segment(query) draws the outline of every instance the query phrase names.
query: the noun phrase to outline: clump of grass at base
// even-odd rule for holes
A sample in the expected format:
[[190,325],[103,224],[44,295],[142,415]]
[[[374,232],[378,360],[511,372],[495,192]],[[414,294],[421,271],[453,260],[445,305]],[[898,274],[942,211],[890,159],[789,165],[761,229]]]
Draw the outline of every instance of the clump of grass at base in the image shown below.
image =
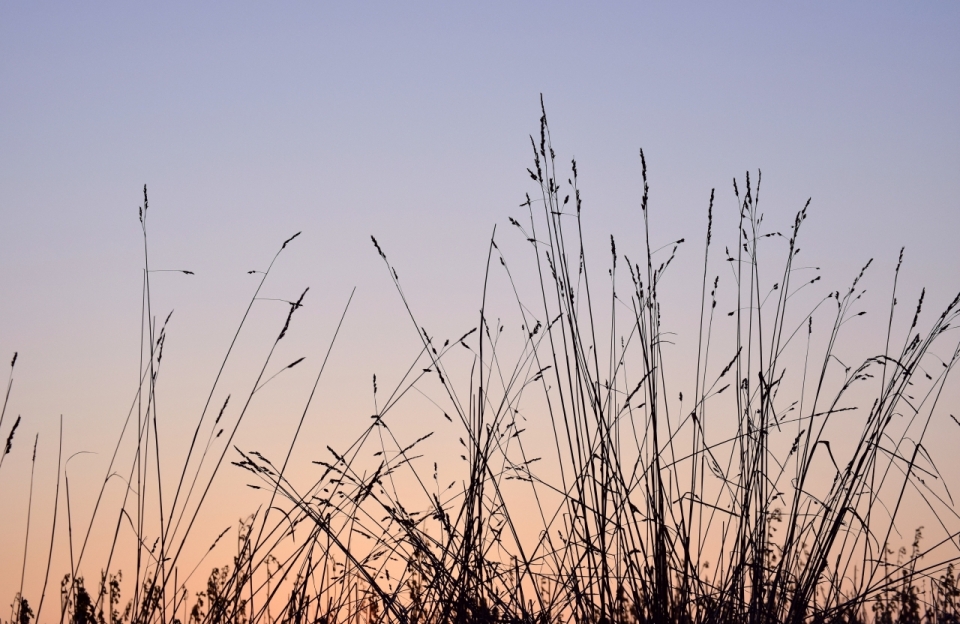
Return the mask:
[[[695,366],[670,369],[661,286],[683,240],[661,246],[650,226],[651,201],[642,151],[641,241],[610,241],[610,256],[595,261],[584,245],[577,165],[559,169],[544,112],[528,172],[538,188],[508,235],[529,246],[529,257],[517,260],[498,237],[490,240],[480,316],[466,321],[461,335],[440,339],[420,322],[385,251],[387,241],[372,240],[422,345],[399,382],[387,390],[372,382],[377,410],[353,444],[316,456],[317,478],[295,484],[287,471],[296,436],[282,461],[230,446],[254,393],[279,369],[271,360],[307,293],[290,303],[288,316],[238,414],[212,416],[219,375],[198,422],[177,484],[160,484],[154,388],[165,334],[145,322],[146,357],[135,405],[137,460],[128,472],[137,494],[117,516],[134,517],[139,555],[130,604],[121,610],[120,576],[108,565],[94,597],[83,584],[78,560],[61,585],[60,619],[76,622],[419,622],[609,622],[748,623],[960,621],[960,598],[954,565],[960,545],[950,528],[957,518],[940,473],[922,443],[940,412],[938,401],[960,354],[954,333],[960,295],[925,329],[920,329],[923,296],[906,319],[895,305],[900,262],[893,274],[886,334],[876,338],[882,349],[856,365],[841,362],[838,352],[849,322],[865,312],[862,285],[867,266],[844,289],[817,296],[821,276],[795,264],[807,205],[798,212],[784,235],[767,227],[759,202],[760,176],[732,185],[738,208],[738,229],[720,254],[711,191],[705,222],[702,273],[693,287],[699,294],[699,323],[687,329],[697,345]],[[184,552],[195,520],[228,453],[265,494],[265,505],[240,525],[232,562],[213,568],[201,593],[190,592]],[[926,504],[945,534],[926,548],[919,528],[909,549],[897,550],[898,519],[907,501]],[[430,396],[438,428],[404,440],[392,427],[393,416],[414,390]],[[424,454],[432,435],[460,442],[461,465],[439,465]],[[148,495],[163,503],[158,518],[137,517]],[[507,306],[487,295],[496,287],[513,295]],[[145,264],[145,318],[153,319]],[[833,437],[842,418],[846,438]]]
[[[431,493],[423,477],[423,500],[433,502],[415,512],[386,483],[398,469],[416,471],[411,449],[393,438],[387,413],[391,404],[347,453],[332,453],[319,481],[301,490],[278,478],[264,459],[247,455],[241,463],[285,495],[297,515],[327,538],[325,556],[343,557],[344,569],[330,590],[382,602],[389,618],[429,621],[525,621],[784,622],[865,620],[877,609],[905,621],[922,607],[902,598],[895,608],[883,600],[891,590],[919,602],[920,582],[944,572],[956,554],[956,534],[924,552],[917,541],[911,554],[890,567],[884,558],[904,496],[916,494],[940,513],[939,496],[917,479],[920,472],[941,477],[920,443],[937,409],[936,396],[957,361],[955,342],[941,363],[932,350],[958,316],[956,298],[925,333],[917,333],[919,303],[903,347],[893,350],[894,324],[880,342],[888,349],[852,367],[835,365],[842,326],[861,313],[862,271],[845,291],[832,292],[796,314],[794,295],[819,281],[793,265],[807,206],[797,214],[787,235],[765,230],[758,200],[760,181],[733,187],[741,212],[735,252],[719,259],[732,269],[735,309],[719,317],[712,225],[713,197],[708,208],[701,309],[699,358],[693,380],[665,368],[659,287],[678,245],[659,258],[652,251],[645,161],[640,263],[618,254],[613,238],[607,263],[612,289],[592,288],[581,232],[581,204],[574,162],[564,191],[544,114],[530,172],[541,195],[524,203],[525,219],[511,221],[531,246],[540,288],[517,292],[515,317],[526,330],[521,357],[505,363],[499,356],[502,327],[484,304],[475,333],[441,344],[410,314],[423,346],[414,374],[392,393],[398,397],[425,378],[435,382],[434,400],[463,428],[467,469],[460,486],[444,497]],[[515,417],[526,395],[538,392],[547,408],[555,454],[550,482],[534,471]],[[858,421],[859,438],[844,446],[826,436],[839,414]],[[497,271],[513,285],[512,265],[492,239],[487,280]],[[765,244],[779,244],[781,261],[772,283],[761,280]],[[448,353],[464,344],[475,354],[470,373],[447,368]],[[910,388],[927,396],[905,428],[894,423],[894,415],[906,410]],[[543,519],[537,540],[522,542],[516,517]],[[512,507],[503,491],[510,487],[529,488],[525,509]],[[408,311],[412,308],[380,243],[373,241]],[[386,552],[405,562],[388,583]],[[365,447],[382,459],[364,472],[359,469]],[[814,312],[827,337],[823,351],[814,337]],[[692,399],[673,401],[676,387],[696,388]],[[340,602],[336,613],[349,617],[359,600]],[[921,570],[920,562],[930,551],[943,556]],[[357,547],[351,537],[360,531],[369,542]],[[788,360],[791,346],[802,357]],[[834,468],[824,482],[824,465]]]

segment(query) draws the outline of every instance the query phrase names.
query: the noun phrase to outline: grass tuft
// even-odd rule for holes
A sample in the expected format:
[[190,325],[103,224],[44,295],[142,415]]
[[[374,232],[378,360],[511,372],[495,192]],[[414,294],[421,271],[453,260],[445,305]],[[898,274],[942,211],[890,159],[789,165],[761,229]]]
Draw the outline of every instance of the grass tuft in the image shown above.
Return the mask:
[[[162,482],[156,389],[167,325],[157,331],[151,302],[146,185],[140,215],[144,247],[141,379],[86,527],[78,526],[76,549],[62,434],[47,570],[35,615],[20,586],[9,620],[22,624],[40,620],[54,547],[61,478],[65,489],[71,568],[60,583],[59,622],[108,624],[426,622],[750,623],[960,622],[957,515],[944,476],[923,442],[946,416],[940,400],[960,355],[953,329],[960,315],[960,294],[927,326],[922,325],[923,291],[904,334],[895,311],[903,250],[894,272],[882,350],[854,363],[839,347],[849,323],[865,314],[862,283],[872,261],[845,288],[818,295],[820,270],[795,264],[809,200],[782,232],[769,227],[760,208],[761,175],[732,181],[738,220],[719,257],[713,189],[707,207],[696,326],[689,328],[697,361],[678,367],[668,348],[678,339],[664,328],[663,280],[686,238],[658,244],[650,227],[650,185],[642,149],[639,241],[610,238],[609,257],[599,274],[585,243],[577,164],[558,165],[544,109],[538,133],[530,136],[533,164],[526,170],[536,187],[509,221],[520,236],[489,242],[479,316],[454,340],[435,337],[413,310],[383,244],[370,237],[421,344],[399,382],[391,388],[373,376],[374,413],[353,443],[317,456],[313,481],[296,484],[287,472],[290,457],[341,326],[336,330],[283,461],[232,444],[256,391],[306,358],[278,367],[272,361],[308,291],[292,302],[253,384],[233,405],[228,393],[216,415],[210,408],[233,349],[274,263],[299,232],[284,241],[261,276],[208,394],[175,482]],[[229,454],[267,503],[239,524],[233,561],[213,567],[199,593],[197,573],[230,529],[214,537],[196,535],[195,523]],[[399,407],[417,393],[435,405],[438,427],[407,440],[392,427]],[[93,525],[111,522],[113,538],[99,582],[88,587],[81,572]],[[910,546],[894,549],[905,507],[926,507],[937,538],[927,547],[918,528]],[[119,547],[136,551],[126,602],[121,594],[123,575],[111,564]],[[455,441],[459,463],[427,458],[433,435]],[[119,475],[128,485],[118,510],[101,506],[108,482]],[[19,418],[9,431],[0,466],[10,451]],[[133,449],[132,463],[120,465],[121,449]],[[0,426],[12,386],[13,357]],[[191,550],[204,553],[196,563],[186,561]]]

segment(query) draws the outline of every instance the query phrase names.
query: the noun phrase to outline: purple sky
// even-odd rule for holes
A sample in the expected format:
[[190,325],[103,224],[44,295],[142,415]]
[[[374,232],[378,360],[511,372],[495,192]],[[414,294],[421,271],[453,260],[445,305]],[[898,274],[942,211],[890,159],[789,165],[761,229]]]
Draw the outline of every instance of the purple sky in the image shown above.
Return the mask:
[[[843,289],[868,258],[876,257],[871,305],[883,311],[897,252],[906,245],[903,294],[912,301],[926,285],[932,315],[960,289],[960,6],[956,3],[670,3],[587,5],[579,3],[269,3],[7,3],[0,4],[0,359],[20,353],[8,417],[23,414],[18,446],[0,475],[0,495],[22,498],[29,442],[40,432],[37,505],[51,507],[57,421],[63,413],[70,449],[97,451],[70,464],[79,474],[100,475],[136,386],[143,246],[137,216],[144,182],[150,187],[151,265],[194,272],[154,274],[154,303],[161,318],[173,308],[167,384],[170,437],[189,430],[254,285],[248,270],[263,268],[284,238],[304,231],[283,258],[265,296],[290,299],[311,286],[296,338],[282,359],[306,356],[308,363],[277,380],[273,408],[261,408],[237,443],[282,450],[350,290],[358,289],[323,391],[329,410],[371,411],[370,374],[394,375],[408,364],[418,341],[368,237],[376,234],[427,324],[450,336],[474,325],[490,231],[503,231],[531,186],[529,134],[537,132],[542,92],[560,159],[578,159],[588,235],[601,252],[613,232],[626,250],[638,250],[639,148],[645,149],[651,178],[653,227],[660,241],[701,239],[710,189],[717,188],[718,225],[731,226],[737,213],[730,180],[748,170],[763,170],[765,210],[784,230],[809,196],[813,198],[803,245],[805,259],[825,269],[824,289]],[[252,336],[240,346],[240,361],[257,363],[286,308],[265,302],[255,307]],[[0,559],[20,556],[23,519],[4,519]],[[698,278],[699,242],[682,252],[674,279]],[[311,435],[349,435],[341,421],[325,423],[318,407]],[[960,429],[943,429],[938,437],[956,446]],[[0,597],[11,595],[9,579],[0,573]]]

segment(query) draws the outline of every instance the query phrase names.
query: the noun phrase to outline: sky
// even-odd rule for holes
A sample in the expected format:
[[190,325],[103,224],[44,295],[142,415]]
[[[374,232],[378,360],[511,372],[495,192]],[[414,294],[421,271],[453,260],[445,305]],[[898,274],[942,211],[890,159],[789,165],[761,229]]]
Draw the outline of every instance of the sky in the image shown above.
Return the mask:
[[[284,239],[303,232],[279,258],[262,297],[289,300],[311,288],[271,372],[302,355],[306,361],[275,380],[237,434],[236,444],[283,454],[347,301],[356,289],[307,422],[302,459],[331,440],[349,439],[373,408],[370,375],[396,381],[417,353],[418,336],[369,237],[374,234],[396,268],[419,323],[450,337],[475,325],[490,235],[509,236],[508,221],[532,187],[530,135],[538,133],[542,95],[559,160],[578,162],[588,244],[605,253],[611,232],[625,249],[639,250],[640,148],[646,154],[651,186],[651,225],[658,241],[702,240],[710,189],[717,189],[717,222],[736,235],[732,178],[762,170],[764,211],[784,230],[811,197],[803,256],[824,269],[824,291],[844,288],[868,259],[874,258],[871,305],[884,309],[899,249],[906,247],[901,289],[909,300],[926,288],[928,309],[938,311],[960,290],[960,37],[960,6],[955,3],[509,3],[41,3],[0,3],[0,358],[19,353],[3,434],[22,415],[15,446],[0,474],[0,494],[25,509],[31,439],[39,434],[34,520],[42,533],[52,510],[59,421],[63,415],[65,457],[75,478],[78,518],[90,512],[91,485],[102,475],[137,387],[144,241],[137,215],[147,183],[150,267],[193,271],[151,273],[153,314],[170,319],[161,409],[172,458],[179,456],[257,281]],[[250,381],[287,313],[284,302],[257,301],[225,384],[238,392]],[[250,500],[241,478],[227,475],[223,504],[204,526],[234,523]],[[696,243],[678,258],[675,325],[684,325],[684,283],[698,279]],[[0,558],[22,558],[25,515],[3,518]],[[960,429],[943,426],[935,437],[946,449],[960,441]],[[866,320],[854,338],[873,338],[881,324]],[[16,574],[2,573],[0,593],[10,596]],[[29,559],[28,580],[36,582],[43,568]]]

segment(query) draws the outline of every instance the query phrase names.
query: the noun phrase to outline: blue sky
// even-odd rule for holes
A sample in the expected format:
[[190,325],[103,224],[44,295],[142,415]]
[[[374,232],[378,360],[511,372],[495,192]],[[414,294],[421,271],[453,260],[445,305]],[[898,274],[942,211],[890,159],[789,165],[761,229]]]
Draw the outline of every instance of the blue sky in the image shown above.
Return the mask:
[[[638,149],[644,148],[650,169],[654,228],[660,241],[701,238],[710,189],[717,188],[719,224],[731,225],[737,211],[730,180],[758,167],[764,172],[764,207],[784,229],[809,196],[813,198],[804,253],[841,290],[869,257],[876,257],[877,289],[887,288],[900,246],[907,247],[904,283],[908,298],[927,286],[932,309],[949,301],[960,287],[960,36],[960,5],[953,3],[450,3],[3,3],[0,19],[0,357],[21,352],[13,401],[27,432],[50,444],[61,412],[77,449],[105,450],[136,386],[142,250],[137,214],[144,182],[150,186],[152,266],[195,271],[195,277],[161,273],[153,284],[158,308],[177,310],[172,331],[170,386],[181,389],[171,403],[185,414],[196,409],[251,292],[250,269],[260,268],[284,239],[302,229],[268,294],[289,299],[312,286],[298,354],[317,364],[346,297],[358,287],[337,376],[342,388],[367,387],[371,371],[395,369],[416,342],[368,237],[376,234],[429,323],[452,333],[474,322],[489,232],[504,225],[531,188],[529,134],[537,132],[543,93],[558,155],[579,160],[588,236],[604,251],[610,232],[634,250],[640,187]],[[680,284],[698,262],[698,246],[677,261]],[[257,318],[265,327],[286,313],[281,305]],[[300,389],[312,373],[304,370],[289,385]]]

